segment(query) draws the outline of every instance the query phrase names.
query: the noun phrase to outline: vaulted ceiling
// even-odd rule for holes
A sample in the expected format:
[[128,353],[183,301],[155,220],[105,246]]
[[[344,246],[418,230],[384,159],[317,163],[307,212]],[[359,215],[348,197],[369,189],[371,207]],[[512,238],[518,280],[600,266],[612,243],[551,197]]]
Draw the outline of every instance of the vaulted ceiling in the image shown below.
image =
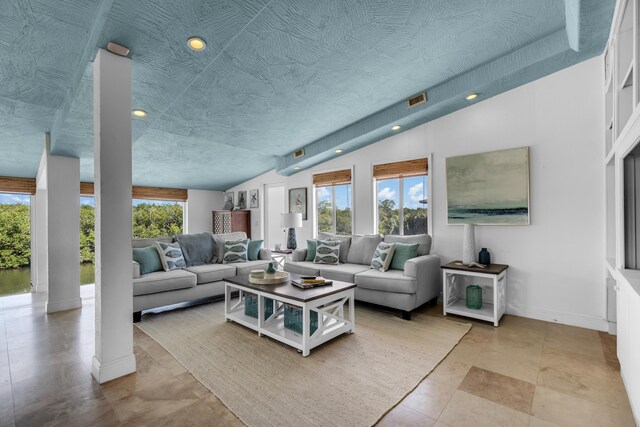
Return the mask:
[[[135,185],[143,185],[223,190],[273,168],[286,176],[336,156],[335,149],[354,150],[393,134],[391,126],[398,124],[405,130],[469,105],[464,96],[471,91],[481,94],[477,102],[603,53],[615,3],[611,0],[67,0],[17,0],[0,3],[0,176],[35,177],[46,131],[51,133],[51,153],[81,158],[81,179],[92,182],[92,61],[97,50],[111,41],[130,47],[133,64],[133,106],[149,112],[147,119],[133,119],[133,177]],[[187,48],[186,40],[195,34],[208,42],[205,50],[197,53]],[[429,102],[408,109],[405,99],[426,90]],[[296,161],[291,152],[304,147],[306,156]]]

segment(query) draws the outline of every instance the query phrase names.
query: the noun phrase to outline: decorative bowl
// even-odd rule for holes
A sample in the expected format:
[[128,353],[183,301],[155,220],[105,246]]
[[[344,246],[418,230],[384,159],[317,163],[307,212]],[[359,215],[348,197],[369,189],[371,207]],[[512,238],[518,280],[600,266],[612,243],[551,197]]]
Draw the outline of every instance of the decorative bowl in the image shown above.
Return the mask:
[[249,282],[256,284],[268,285],[271,284],[279,284],[284,283],[290,280],[290,276],[288,272],[281,271],[277,271],[274,273],[267,273],[263,270],[255,270],[250,272],[249,278]]

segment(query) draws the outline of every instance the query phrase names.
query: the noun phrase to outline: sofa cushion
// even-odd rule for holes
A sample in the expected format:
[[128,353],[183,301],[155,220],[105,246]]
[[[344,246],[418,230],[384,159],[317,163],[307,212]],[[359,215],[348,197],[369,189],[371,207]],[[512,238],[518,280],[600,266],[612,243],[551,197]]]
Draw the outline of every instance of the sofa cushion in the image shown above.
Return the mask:
[[270,262],[274,262],[271,260],[258,260],[254,261],[251,261],[233,264],[236,269],[236,276],[248,276],[252,270],[265,270]]
[[377,270],[371,269],[355,275],[355,282],[358,288],[362,288],[388,292],[405,293],[414,294],[417,290],[417,282],[416,278],[405,276],[401,270],[390,270],[383,272]]
[[150,294],[181,289],[196,287],[197,279],[196,275],[184,270],[165,271],[154,272],[133,280],[133,296]]
[[138,262],[140,269],[140,275],[145,275],[157,271],[163,270],[163,266],[156,246],[154,245],[156,244],[141,248],[133,248],[132,251],[133,261]]
[[403,236],[397,235],[384,235],[384,242],[389,243],[393,242],[408,243],[406,244],[419,243],[418,252],[418,256],[429,255],[432,241],[431,237],[427,234],[420,234],[416,235]]
[[319,265],[312,262],[304,261],[292,262],[294,261],[290,261],[285,263],[284,270],[288,272],[304,276],[319,276]]
[[177,269],[182,269],[186,267],[186,265],[182,251],[180,247],[179,243],[172,243],[156,242],[157,247],[162,264],[165,271],[169,271]]
[[378,235],[353,235],[351,238],[351,242],[349,251],[346,262],[352,264],[358,264],[369,265],[373,257],[373,255],[377,246],[382,240],[382,236]]
[[319,275],[329,280],[333,280],[351,283],[355,283],[354,275],[369,270],[369,266],[358,264],[348,264],[332,265],[320,265]]
[[208,264],[204,265],[189,267],[185,270],[197,275],[197,285],[219,281],[229,277],[234,277],[236,274],[236,270],[235,266],[226,264]]
[[215,242],[215,254],[217,258],[217,263],[223,263],[224,247],[224,242],[228,240],[242,240],[247,239],[246,232],[231,232],[233,233],[221,234],[212,234]]
[[174,238],[170,237],[162,236],[164,237],[150,238],[136,238],[132,240],[132,248],[139,248],[146,247],[151,245],[155,246],[156,242],[172,243]]
[[340,247],[341,243],[339,241],[319,240],[317,242],[316,254],[315,258],[313,262],[317,264],[330,264],[335,265],[339,264]]
[[404,270],[404,266],[406,261],[412,258],[417,257],[417,253],[419,245],[418,243],[410,244],[396,242],[393,257],[391,262],[390,269]]
[[339,262],[342,264],[347,262],[348,255],[350,250],[351,240],[351,236],[335,235],[337,234],[329,233],[322,232],[318,234],[318,240],[323,240],[340,241],[340,249]]
[[207,264],[214,262],[216,257],[215,250],[215,242],[211,234],[212,233],[199,233],[197,234],[180,234],[174,236],[175,241],[179,243],[183,253],[187,267],[197,266]]
[[249,240],[229,240],[225,241],[224,248],[223,264],[248,262],[248,255],[247,257],[248,250],[248,244]]

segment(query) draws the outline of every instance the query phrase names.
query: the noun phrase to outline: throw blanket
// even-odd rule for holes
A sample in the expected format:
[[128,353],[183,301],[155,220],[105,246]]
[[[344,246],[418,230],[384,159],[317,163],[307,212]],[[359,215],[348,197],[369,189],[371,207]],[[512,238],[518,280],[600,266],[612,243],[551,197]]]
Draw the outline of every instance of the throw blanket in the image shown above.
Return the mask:
[[179,243],[182,250],[187,267],[203,265],[216,262],[217,258],[215,254],[215,245],[213,237],[210,233],[202,233],[198,234],[182,234],[174,236],[175,241]]

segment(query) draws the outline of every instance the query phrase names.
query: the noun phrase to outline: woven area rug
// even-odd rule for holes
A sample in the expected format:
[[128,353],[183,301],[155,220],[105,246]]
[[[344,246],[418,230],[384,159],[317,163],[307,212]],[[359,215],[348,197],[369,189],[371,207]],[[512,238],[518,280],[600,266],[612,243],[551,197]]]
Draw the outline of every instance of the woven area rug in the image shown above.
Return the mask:
[[416,313],[411,321],[405,321],[393,314],[356,306],[356,333],[341,336],[312,350],[307,359],[292,348],[265,337],[261,338],[252,330],[224,320],[224,304],[219,302],[146,316],[136,325],[166,349],[248,426],[278,425],[369,426],[376,422],[419,384],[457,344],[472,326]]

